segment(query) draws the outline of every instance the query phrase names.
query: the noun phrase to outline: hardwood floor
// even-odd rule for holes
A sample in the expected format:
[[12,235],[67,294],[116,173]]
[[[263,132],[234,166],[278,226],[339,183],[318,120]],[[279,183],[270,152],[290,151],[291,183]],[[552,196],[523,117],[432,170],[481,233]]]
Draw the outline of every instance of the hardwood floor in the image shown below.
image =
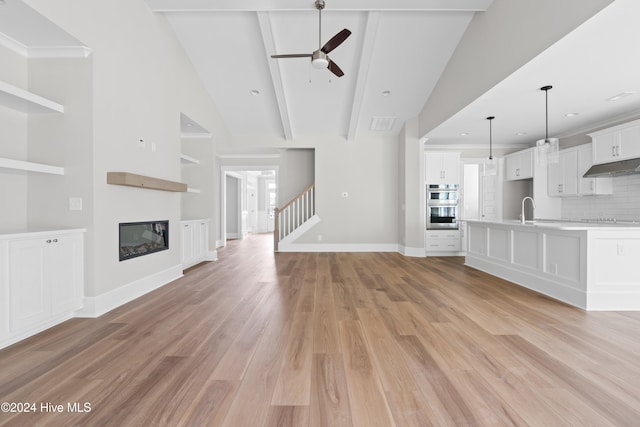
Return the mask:
[[[464,266],[462,258],[410,258],[394,253],[271,253],[272,236],[258,234],[243,241],[233,241],[219,252],[219,261],[190,268],[185,277],[96,319],[74,319],[0,352],[0,402],[36,403],[36,413],[0,413],[0,425],[105,426],[193,425],[198,426],[489,426],[512,425],[553,426],[636,426],[640,421],[640,312],[585,312]],[[68,411],[74,402],[87,412]]]

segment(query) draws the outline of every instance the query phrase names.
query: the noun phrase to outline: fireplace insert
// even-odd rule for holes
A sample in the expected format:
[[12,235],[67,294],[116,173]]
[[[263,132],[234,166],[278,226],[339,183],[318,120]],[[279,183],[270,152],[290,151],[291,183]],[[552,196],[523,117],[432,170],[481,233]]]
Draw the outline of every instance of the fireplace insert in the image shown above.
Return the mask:
[[154,221],[123,223],[119,223],[119,260],[121,261],[169,249],[169,220],[162,221]]

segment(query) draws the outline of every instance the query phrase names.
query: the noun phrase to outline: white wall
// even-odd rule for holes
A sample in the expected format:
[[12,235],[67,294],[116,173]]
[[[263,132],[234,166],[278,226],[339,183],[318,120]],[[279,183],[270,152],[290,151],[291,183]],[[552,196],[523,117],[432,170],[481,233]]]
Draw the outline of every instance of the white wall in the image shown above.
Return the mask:
[[[179,122],[180,112],[184,113],[214,133],[214,138],[229,139],[219,115],[164,17],[152,13],[144,2],[121,0],[102,2],[27,0],[29,5],[91,48],[92,71],[93,139],[82,142],[93,145],[93,158],[81,160],[93,163],[91,182],[93,197],[92,239],[87,249],[90,265],[86,272],[85,295],[90,297],[104,294],[180,264],[179,223],[181,216],[181,195],[176,193],[106,185],[107,171],[126,171],[176,181],[181,180]],[[170,220],[170,250],[122,262],[118,262],[118,223],[123,221]],[[138,146],[139,138],[147,142],[144,148]],[[56,194],[56,202],[67,197],[62,194]],[[210,202],[211,215],[215,214],[215,204]],[[213,164],[213,149],[208,157]],[[156,144],[155,152],[151,150],[151,142]]]
[[534,1],[516,0],[494,0],[486,12],[476,13],[433,91],[420,114],[420,135],[424,135],[480,96],[606,6],[614,0],[538,0]]
[[614,218],[619,220],[636,221],[640,221],[640,175],[631,175],[613,178],[613,194],[606,196],[588,196],[582,197],[562,198],[562,218],[568,218],[581,219]]
[[[0,169],[0,198],[5,208],[0,209],[0,229],[5,230],[19,229],[27,227],[27,176],[21,173]],[[27,160],[27,131],[28,115],[0,105],[0,157],[19,160]],[[26,59],[0,45],[0,80],[18,87],[28,90],[27,77],[27,63]]]

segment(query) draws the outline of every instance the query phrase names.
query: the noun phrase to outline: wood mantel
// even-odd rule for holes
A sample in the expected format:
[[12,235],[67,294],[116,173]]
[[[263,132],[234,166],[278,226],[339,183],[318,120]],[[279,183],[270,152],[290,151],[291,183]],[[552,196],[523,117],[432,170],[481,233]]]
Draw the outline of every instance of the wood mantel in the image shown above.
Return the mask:
[[107,172],[107,182],[108,184],[129,186],[134,187],[167,191],[176,192],[187,192],[187,185],[183,183],[172,181],[125,172]]

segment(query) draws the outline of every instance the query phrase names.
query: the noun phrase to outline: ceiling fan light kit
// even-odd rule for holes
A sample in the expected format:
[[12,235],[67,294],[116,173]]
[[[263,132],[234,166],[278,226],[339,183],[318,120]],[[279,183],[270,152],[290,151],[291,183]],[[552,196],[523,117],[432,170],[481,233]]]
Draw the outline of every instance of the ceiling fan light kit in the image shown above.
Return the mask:
[[319,49],[310,54],[288,54],[272,55],[271,58],[296,58],[307,57],[311,58],[312,67],[319,69],[327,69],[337,76],[342,77],[344,73],[337,64],[330,59],[328,54],[341,44],[351,35],[351,31],[345,28],[339,32],[334,36],[323,46],[321,44],[322,11],[325,6],[324,0],[315,0],[315,6],[319,14]]

